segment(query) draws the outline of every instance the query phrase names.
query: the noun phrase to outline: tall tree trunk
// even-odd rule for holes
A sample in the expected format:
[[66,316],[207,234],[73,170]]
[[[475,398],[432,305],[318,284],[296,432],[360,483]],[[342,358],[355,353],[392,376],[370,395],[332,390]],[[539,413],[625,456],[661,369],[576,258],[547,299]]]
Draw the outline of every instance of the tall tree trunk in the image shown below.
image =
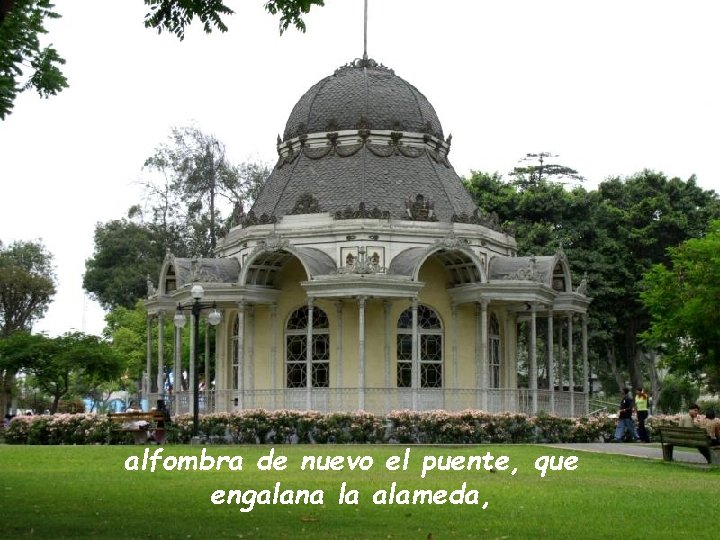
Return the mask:
[[625,384],[625,380],[619,370],[617,366],[617,361],[615,353],[614,348],[607,346],[606,349],[606,359],[611,369],[613,375],[618,386],[618,393],[622,393],[622,389],[624,388]]

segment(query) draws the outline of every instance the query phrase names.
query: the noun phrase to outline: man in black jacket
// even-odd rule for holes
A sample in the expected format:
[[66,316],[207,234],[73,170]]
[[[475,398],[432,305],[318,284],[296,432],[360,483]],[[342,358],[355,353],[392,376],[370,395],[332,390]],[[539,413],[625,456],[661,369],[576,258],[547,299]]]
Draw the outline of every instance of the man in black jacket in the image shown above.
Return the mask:
[[638,438],[632,416],[634,406],[634,402],[628,388],[623,388],[623,397],[620,404],[618,414],[618,422],[613,442],[622,442],[626,432],[629,432],[632,440],[637,442]]

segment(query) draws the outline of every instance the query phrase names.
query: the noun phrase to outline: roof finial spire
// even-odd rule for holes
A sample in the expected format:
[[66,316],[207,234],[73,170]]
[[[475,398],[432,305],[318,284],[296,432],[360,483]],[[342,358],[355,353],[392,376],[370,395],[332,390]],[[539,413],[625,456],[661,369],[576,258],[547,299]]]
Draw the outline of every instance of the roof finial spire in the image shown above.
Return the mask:
[[364,47],[363,60],[368,60],[367,47],[367,24],[368,0],[364,0]]

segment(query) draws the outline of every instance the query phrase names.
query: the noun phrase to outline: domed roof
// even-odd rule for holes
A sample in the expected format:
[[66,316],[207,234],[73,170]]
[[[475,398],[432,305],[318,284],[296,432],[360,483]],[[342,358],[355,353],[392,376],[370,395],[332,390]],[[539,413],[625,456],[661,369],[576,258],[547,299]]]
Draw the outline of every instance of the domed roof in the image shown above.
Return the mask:
[[365,57],[342,67],[310,88],[295,105],[287,122],[283,138],[278,137],[278,162],[244,221],[245,226],[270,222],[289,214],[330,213],[337,219],[372,218],[475,223],[483,222],[472,197],[467,191],[447,159],[451,138],[444,139],[442,127],[434,109],[422,93],[389,69]]
[[387,130],[427,133],[443,139],[442,127],[434,109],[425,96],[412,85],[387,68],[370,59],[360,59],[336,70],[334,74],[326,77],[310,88],[295,105],[286,124],[283,140],[310,133],[360,129]]

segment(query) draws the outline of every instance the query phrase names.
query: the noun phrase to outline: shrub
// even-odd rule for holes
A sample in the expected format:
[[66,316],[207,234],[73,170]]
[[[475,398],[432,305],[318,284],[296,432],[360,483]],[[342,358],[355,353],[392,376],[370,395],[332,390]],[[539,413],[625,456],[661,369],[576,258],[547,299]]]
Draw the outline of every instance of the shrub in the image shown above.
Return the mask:
[[[426,444],[446,444],[590,442],[608,440],[612,437],[616,421],[605,416],[575,419],[562,418],[542,413],[535,417],[514,413],[491,414],[477,410],[450,412],[440,410],[423,412],[404,410],[394,411],[383,417],[362,411],[323,414],[315,411],[249,409],[240,412],[207,414],[199,417],[198,435],[203,443],[270,444],[320,443],[351,444],[375,443]],[[10,444],[133,444],[132,434],[118,431],[106,416],[85,413],[19,417],[13,419],[5,431],[5,441]],[[166,429],[168,443],[189,443],[192,437],[193,417],[187,413],[176,417]],[[677,417],[651,417],[648,427],[651,431],[663,422],[677,422]]]

